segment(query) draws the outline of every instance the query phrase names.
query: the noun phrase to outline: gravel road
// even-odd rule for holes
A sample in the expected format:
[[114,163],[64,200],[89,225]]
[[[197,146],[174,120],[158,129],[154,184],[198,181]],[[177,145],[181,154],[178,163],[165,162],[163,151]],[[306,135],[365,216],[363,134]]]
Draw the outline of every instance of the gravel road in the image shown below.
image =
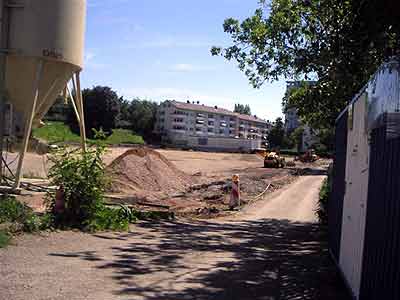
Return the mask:
[[58,232],[39,236],[27,235],[16,239],[15,244],[0,251],[0,299],[50,299],[55,300],[94,299],[175,300],[194,299],[198,300],[313,299],[348,299],[332,264],[329,260],[324,237],[315,221],[314,210],[323,176],[317,174],[303,177],[291,185],[246,208],[235,217],[210,221],[188,221],[180,220],[158,224],[142,223],[133,226],[129,233],[102,233],[90,235],[77,232]]

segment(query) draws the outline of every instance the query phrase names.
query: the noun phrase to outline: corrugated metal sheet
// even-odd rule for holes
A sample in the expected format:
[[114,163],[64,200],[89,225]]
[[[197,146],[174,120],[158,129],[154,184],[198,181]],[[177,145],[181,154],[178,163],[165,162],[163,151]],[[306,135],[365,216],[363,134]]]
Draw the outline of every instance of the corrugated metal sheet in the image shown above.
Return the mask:
[[[381,115],[380,123],[384,125],[373,130],[371,134],[371,146],[370,175],[368,197],[368,206],[362,278],[360,300],[396,300],[400,299],[400,141],[398,127],[400,123],[400,112]],[[392,136],[397,130],[397,137]]]
[[342,227],[343,202],[345,191],[346,154],[347,150],[347,142],[348,114],[346,113],[342,114],[341,118],[337,120],[335,135],[335,153],[332,177],[332,191],[328,211],[328,219],[329,241],[331,251],[337,262],[339,262],[340,250],[340,246]]

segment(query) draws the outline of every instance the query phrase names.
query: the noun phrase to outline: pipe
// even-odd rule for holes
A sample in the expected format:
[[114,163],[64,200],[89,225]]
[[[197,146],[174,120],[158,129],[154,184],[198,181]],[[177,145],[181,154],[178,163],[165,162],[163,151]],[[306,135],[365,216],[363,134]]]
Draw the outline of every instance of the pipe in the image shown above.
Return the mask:
[[24,136],[22,147],[20,151],[20,155],[18,163],[17,171],[16,176],[16,180],[13,189],[19,189],[20,187],[24,157],[27,151],[30,136],[34,117],[38,100],[39,94],[39,86],[42,75],[43,67],[43,60],[39,60],[37,67],[36,74],[34,82],[33,91],[33,100],[29,116],[26,120]]

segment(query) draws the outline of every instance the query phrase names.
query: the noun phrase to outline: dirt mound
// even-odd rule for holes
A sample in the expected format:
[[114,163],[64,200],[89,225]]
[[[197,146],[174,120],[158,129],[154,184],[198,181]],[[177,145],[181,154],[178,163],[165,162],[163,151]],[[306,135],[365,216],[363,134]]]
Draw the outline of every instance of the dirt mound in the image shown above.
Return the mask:
[[128,194],[131,193],[143,195],[149,193],[169,195],[185,191],[193,182],[193,178],[176,168],[169,160],[159,153],[147,147],[139,147],[127,151],[112,162],[107,168],[107,172],[112,178],[111,192]]

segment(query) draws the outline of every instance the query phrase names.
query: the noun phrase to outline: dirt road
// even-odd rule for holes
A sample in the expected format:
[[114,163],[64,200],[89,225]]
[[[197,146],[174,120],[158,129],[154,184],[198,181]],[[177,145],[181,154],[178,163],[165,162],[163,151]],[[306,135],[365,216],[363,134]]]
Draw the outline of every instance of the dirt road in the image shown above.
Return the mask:
[[234,218],[208,222],[184,221],[168,222],[157,224],[141,223],[132,227],[130,233],[105,233],[90,235],[77,232],[66,232],[52,233],[47,236],[24,236],[16,241],[16,245],[0,251],[0,299],[100,299],[175,300],[194,299],[198,300],[309,299],[348,299],[329,259],[320,229],[314,222],[313,211],[322,177],[317,175],[302,178],[292,185],[247,208]]
[[246,207],[239,217],[246,220],[253,220],[262,219],[266,217],[283,220],[287,220],[301,222],[318,222],[315,212],[317,206],[319,190],[325,176],[316,174],[317,175],[303,176],[292,184],[270,195],[267,200],[258,202],[251,206]]

